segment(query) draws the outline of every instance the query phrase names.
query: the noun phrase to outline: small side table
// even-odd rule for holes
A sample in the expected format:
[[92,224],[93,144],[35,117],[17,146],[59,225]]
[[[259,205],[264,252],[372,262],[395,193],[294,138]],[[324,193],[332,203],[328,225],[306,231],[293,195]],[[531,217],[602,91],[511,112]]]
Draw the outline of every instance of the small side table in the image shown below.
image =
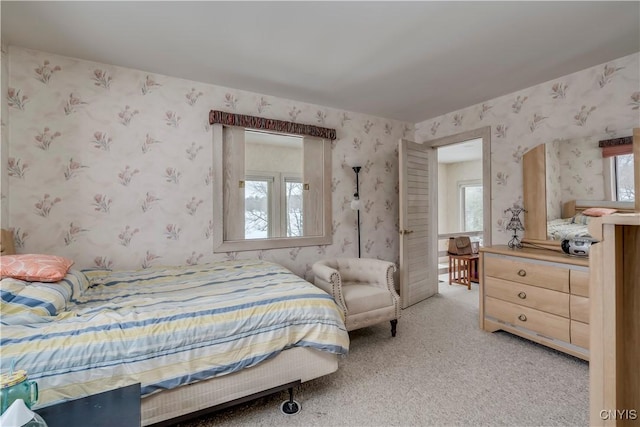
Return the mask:
[[478,254],[464,255],[459,255],[449,254],[449,285],[454,284],[458,284],[466,286],[470,291],[471,287],[471,282],[478,282],[478,264],[479,256]]
[[35,410],[45,421],[49,427],[78,427],[82,426],[103,427],[139,427],[141,423],[141,388],[139,383],[109,391],[61,403]]

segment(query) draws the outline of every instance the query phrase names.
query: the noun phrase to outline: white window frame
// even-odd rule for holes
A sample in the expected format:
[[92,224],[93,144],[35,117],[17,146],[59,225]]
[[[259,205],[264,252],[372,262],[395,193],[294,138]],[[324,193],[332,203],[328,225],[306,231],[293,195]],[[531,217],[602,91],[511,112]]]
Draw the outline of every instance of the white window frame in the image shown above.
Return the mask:
[[286,193],[285,189],[286,182],[290,182],[303,183],[301,174],[257,171],[247,171],[245,178],[246,181],[267,181],[269,185],[268,216],[268,238],[281,237],[287,237],[286,234]]
[[[619,156],[611,156],[603,159],[604,191],[605,191],[605,200],[614,201],[618,201],[617,163],[616,159]],[[634,189],[637,197],[638,189]]]
[[[256,172],[245,175],[245,187],[247,181],[266,181],[268,186],[268,200],[267,223],[268,224],[267,237],[268,238],[272,237],[277,231],[274,227],[274,222],[271,218],[277,218],[274,203],[274,194],[277,186],[273,184],[276,182],[272,174]],[[246,234],[246,224],[245,226],[245,236]]]
[[[289,173],[284,174],[280,174],[281,178],[280,185],[281,186],[280,207],[282,214],[280,217],[280,226],[282,231],[283,231],[282,235],[286,237],[303,237],[301,236],[287,236],[287,223],[286,184],[289,182],[294,183],[303,184],[303,182],[301,174]],[[301,203],[305,203],[303,201],[304,197],[302,192],[301,197]],[[302,211],[304,215],[304,206],[303,207]],[[304,217],[303,215],[302,220],[304,224]],[[304,235],[304,227],[302,232]]]
[[[465,230],[465,223],[466,225],[465,216],[465,189],[468,187],[479,187],[483,190],[483,185],[482,180],[463,180],[457,182],[458,192],[458,207],[459,229],[463,232],[471,232],[484,231],[482,230]],[[483,214],[484,217],[484,211]]]

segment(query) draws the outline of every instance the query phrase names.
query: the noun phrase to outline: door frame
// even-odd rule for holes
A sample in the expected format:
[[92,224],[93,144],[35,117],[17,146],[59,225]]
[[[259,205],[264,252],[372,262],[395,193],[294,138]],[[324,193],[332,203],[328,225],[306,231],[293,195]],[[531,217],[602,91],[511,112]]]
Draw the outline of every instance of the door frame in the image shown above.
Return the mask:
[[[437,164],[437,148],[479,138],[482,138],[482,151],[483,198],[483,246],[490,246],[492,241],[491,182],[491,126],[487,126],[431,140],[426,140],[423,143],[433,148],[436,154],[434,155]],[[437,174],[436,175],[436,182],[432,183],[432,190],[438,195]]]

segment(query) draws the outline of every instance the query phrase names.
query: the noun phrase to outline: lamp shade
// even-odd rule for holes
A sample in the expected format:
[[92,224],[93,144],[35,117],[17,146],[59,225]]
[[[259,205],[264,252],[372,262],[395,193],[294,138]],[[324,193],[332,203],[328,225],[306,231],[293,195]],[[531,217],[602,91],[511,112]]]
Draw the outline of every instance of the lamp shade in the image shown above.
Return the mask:
[[362,162],[357,152],[352,152],[345,155],[344,160],[347,166],[352,167],[354,167],[361,166]]
[[355,198],[351,201],[351,205],[350,205],[352,210],[360,210],[362,205],[362,204],[359,198]]

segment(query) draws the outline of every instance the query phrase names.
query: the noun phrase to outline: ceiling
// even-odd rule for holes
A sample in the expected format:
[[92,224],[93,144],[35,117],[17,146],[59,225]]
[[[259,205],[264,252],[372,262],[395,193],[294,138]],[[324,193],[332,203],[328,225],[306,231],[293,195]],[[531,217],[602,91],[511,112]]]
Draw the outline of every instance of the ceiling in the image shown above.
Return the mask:
[[204,2],[95,2],[91,1],[15,2],[1,1],[3,43],[69,56],[325,106],[416,123],[640,51],[640,1],[538,2],[390,2],[303,2]]
[[287,135],[279,133],[275,133],[260,131],[259,130],[245,129],[245,142],[251,144],[277,146],[300,149],[302,152],[303,136]]
[[482,138],[478,138],[462,142],[438,147],[437,152],[437,159],[438,163],[456,163],[477,160],[482,160],[483,148],[483,142]]

